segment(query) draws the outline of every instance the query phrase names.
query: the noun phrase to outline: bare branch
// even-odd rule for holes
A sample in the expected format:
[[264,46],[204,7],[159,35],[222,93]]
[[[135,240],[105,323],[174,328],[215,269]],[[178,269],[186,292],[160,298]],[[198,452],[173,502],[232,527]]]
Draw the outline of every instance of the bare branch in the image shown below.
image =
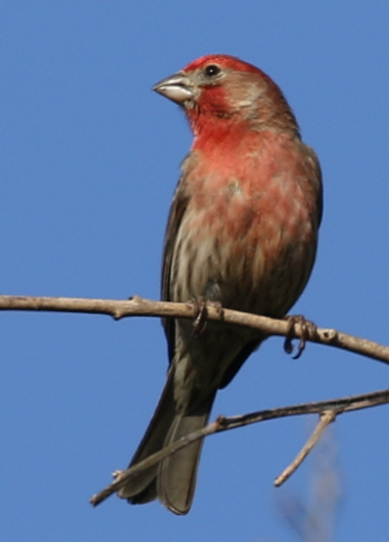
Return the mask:
[[305,499],[296,494],[288,492],[277,496],[277,506],[282,516],[301,542],[331,542],[335,540],[334,530],[338,514],[341,495],[341,482],[339,468],[337,464],[333,431],[327,431],[319,443],[318,450],[311,464],[311,471],[309,479],[309,497]]
[[312,434],[304,446],[289,466],[278,476],[274,482],[275,487],[281,486],[298,468],[319,440],[327,426],[335,420],[336,416],[336,412],[333,410],[322,412],[319,421]]
[[[220,415],[216,421],[199,430],[179,439],[155,454],[151,455],[131,468],[114,472],[115,480],[103,490],[91,497],[90,502],[95,506],[102,502],[111,495],[117,491],[131,479],[158,463],[168,456],[197,440],[201,439],[209,435],[268,420],[291,416],[317,413],[321,414],[326,413],[327,419],[334,418],[339,414],[389,403],[389,390],[326,401],[306,403],[298,405],[271,409],[227,418]],[[318,439],[329,421],[324,422],[319,430]]]
[[[126,301],[118,300],[90,299],[80,298],[50,297],[0,296],[0,310],[46,311],[79,313],[102,314],[109,315],[116,319],[133,316],[176,317],[190,319],[196,316],[194,304],[188,303],[177,303],[154,301],[135,296]],[[315,332],[307,336],[301,326],[296,324],[291,331],[287,320],[278,320],[251,314],[219,308],[209,304],[207,310],[206,319],[259,329],[268,335],[286,336],[298,338],[343,349],[369,357],[380,361],[389,364],[389,347],[331,329],[316,328]]]
[[[178,440],[129,469],[114,473],[115,480],[102,491],[91,498],[91,504],[97,505],[126,484],[128,480],[154,465],[183,447],[208,435],[271,419],[296,415],[318,413],[321,419],[312,436],[292,463],[275,482],[277,486],[284,482],[298,467],[319,439],[327,425],[335,419],[338,414],[379,405],[389,403],[389,390],[327,401],[310,403],[268,410],[229,418],[221,417],[204,428]],[[320,329],[311,324],[305,325],[305,318],[290,319],[278,320],[256,315],[221,308],[209,302],[203,316],[205,320],[221,322],[258,329],[268,336],[275,335],[287,337],[287,348],[291,350],[291,338],[300,338],[300,351],[305,341],[309,341],[328,345],[354,352],[389,364],[389,347],[330,329]],[[89,313],[110,315],[116,319],[133,316],[152,316],[168,318],[174,317],[192,319],[196,317],[196,306],[192,303],[176,303],[152,301],[135,296],[126,301],[97,299],[6,296],[0,296],[0,310],[22,310]]]

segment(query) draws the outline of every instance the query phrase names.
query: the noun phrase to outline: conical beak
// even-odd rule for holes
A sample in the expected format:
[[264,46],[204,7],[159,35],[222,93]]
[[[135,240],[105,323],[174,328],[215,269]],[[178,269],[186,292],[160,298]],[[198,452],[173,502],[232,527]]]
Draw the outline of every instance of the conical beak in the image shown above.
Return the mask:
[[181,72],[178,72],[172,76],[165,78],[154,86],[153,90],[179,104],[183,104],[185,102],[194,98],[195,96],[195,87],[187,75]]

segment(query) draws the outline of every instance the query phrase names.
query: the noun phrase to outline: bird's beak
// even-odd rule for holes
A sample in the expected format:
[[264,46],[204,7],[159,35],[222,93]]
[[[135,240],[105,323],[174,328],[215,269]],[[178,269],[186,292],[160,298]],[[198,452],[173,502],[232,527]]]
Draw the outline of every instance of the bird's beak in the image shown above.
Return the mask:
[[192,82],[188,76],[182,72],[178,72],[172,76],[165,78],[154,86],[153,90],[181,105],[188,100],[192,100],[195,96],[195,88]]

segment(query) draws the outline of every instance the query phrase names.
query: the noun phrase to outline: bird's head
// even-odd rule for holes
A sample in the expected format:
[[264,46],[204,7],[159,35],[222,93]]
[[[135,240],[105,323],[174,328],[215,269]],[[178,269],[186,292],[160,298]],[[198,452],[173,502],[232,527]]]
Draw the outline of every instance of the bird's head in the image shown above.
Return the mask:
[[278,86],[263,72],[254,66],[229,55],[216,54],[204,56],[192,62],[182,70],[156,84],[152,89],[177,103],[184,108],[193,130],[196,135],[206,124],[220,124],[224,122],[249,124],[252,128],[257,130],[273,128],[289,129],[298,133],[298,127],[294,116]]

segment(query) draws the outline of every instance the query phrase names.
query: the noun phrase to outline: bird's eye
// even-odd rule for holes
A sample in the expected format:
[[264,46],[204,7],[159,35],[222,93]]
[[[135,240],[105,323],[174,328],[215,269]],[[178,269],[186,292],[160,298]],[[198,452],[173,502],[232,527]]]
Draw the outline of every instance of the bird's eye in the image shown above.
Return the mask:
[[205,68],[205,72],[206,76],[211,77],[213,77],[219,74],[221,71],[220,67],[216,65],[209,65]]

